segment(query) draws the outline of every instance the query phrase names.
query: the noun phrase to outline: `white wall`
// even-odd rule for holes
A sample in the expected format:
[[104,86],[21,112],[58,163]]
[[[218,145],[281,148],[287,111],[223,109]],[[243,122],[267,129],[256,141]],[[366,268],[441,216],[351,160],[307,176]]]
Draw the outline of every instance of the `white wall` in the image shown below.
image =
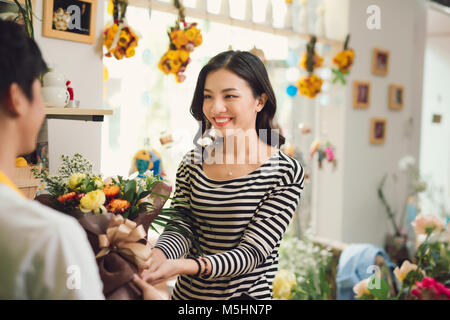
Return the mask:
[[[59,71],[63,73],[72,83],[76,100],[80,100],[80,108],[102,108],[103,72],[101,37],[103,29],[103,15],[104,1],[97,1],[96,42],[92,44],[42,37],[42,26],[43,0],[36,0],[35,13],[39,19],[35,19],[35,38],[43,54],[45,61],[49,64],[56,64]],[[82,151],[84,156],[94,164],[94,171],[100,171],[101,155],[101,123],[94,124],[83,121],[75,121],[57,120],[51,119],[49,123],[49,140],[58,142],[49,145],[50,174],[54,174],[59,166],[61,153],[68,155]]]
[[[343,107],[321,109],[321,119],[328,119],[329,130],[337,144],[338,168],[335,172],[322,170],[319,174],[316,211],[317,235],[349,243],[364,242],[383,246],[385,234],[391,230],[389,226],[384,208],[377,196],[377,188],[384,174],[396,174],[398,178],[396,185],[390,180],[385,187],[385,195],[394,210],[401,211],[405,195],[405,179],[398,170],[398,160],[406,154],[413,154],[418,158],[420,142],[420,116],[422,76],[426,10],[424,0],[350,0],[348,4],[348,15],[342,14],[343,18],[348,17],[348,28],[342,38],[348,31],[351,35],[350,46],[356,51],[355,63],[349,77],[344,97],[345,102]],[[352,80],[371,81],[371,100],[369,109],[352,109]],[[390,50],[389,72],[385,78],[371,74],[372,56],[372,49],[377,47]],[[384,145],[371,145],[369,139],[370,117],[387,117],[387,136]],[[405,87],[405,108],[400,111],[393,111],[388,108],[388,88],[390,83],[398,83]],[[369,5],[378,5],[381,10],[381,29],[372,31],[367,28],[366,23],[368,16],[366,10]],[[410,117],[413,122],[408,135],[407,130]]]
[[[437,204],[441,203],[445,203],[447,210],[447,214],[450,207],[450,125],[449,119],[450,115],[450,37],[429,37],[426,44],[425,63],[424,86],[422,122],[422,133],[421,143],[422,147],[420,161],[420,168],[422,175],[428,179],[434,187],[443,189],[442,198],[436,197],[437,202],[432,202],[426,197],[422,197],[421,202],[421,207],[424,212],[438,214],[439,209]],[[439,114],[443,116],[440,124],[431,122],[433,114]]]

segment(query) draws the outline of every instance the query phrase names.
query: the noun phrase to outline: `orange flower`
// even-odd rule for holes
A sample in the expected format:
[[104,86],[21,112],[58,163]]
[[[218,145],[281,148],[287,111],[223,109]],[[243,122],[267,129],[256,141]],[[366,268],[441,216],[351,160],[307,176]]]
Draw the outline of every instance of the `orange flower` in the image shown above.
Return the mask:
[[104,186],[103,188],[103,192],[104,192],[106,197],[114,197],[118,195],[120,191],[120,187],[117,185],[110,185],[108,186]]
[[61,203],[62,203],[73,200],[76,196],[76,194],[75,192],[72,192],[65,194],[58,197],[57,200]]
[[121,199],[114,199],[110,201],[106,208],[109,212],[116,214],[121,213],[123,213],[130,208],[131,205],[129,201]]

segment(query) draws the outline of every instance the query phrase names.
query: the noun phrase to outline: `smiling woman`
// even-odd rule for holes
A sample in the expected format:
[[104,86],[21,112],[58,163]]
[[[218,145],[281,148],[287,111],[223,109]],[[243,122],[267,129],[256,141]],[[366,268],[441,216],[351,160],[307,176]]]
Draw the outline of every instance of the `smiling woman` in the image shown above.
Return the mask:
[[[292,219],[299,202],[304,183],[304,171],[298,161],[288,156],[278,149],[285,139],[275,131],[272,122],[276,109],[276,100],[263,63],[259,58],[248,52],[226,51],[213,58],[201,69],[191,106],[191,114],[202,123],[198,135],[203,136],[208,128],[214,128],[223,137],[218,137],[210,148],[197,147],[186,154],[178,168],[176,176],[176,188],[174,198],[179,201],[171,203],[172,208],[182,207],[191,211],[194,218],[191,225],[185,224],[185,229],[196,233],[202,252],[193,247],[189,239],[168,228],[161,234],[152,253],[152,265],[141,274],[149,283],[154,284],[178,275],[172,299],[272,299],[272,284],[278,265],[278,249],[283,235]],[[234,143],[244,137],[244,144],[239,146]],[[262,130],[269,131],[270,135],[262,134]],[[256,162],[252,163],[248,160],[257,158]]]

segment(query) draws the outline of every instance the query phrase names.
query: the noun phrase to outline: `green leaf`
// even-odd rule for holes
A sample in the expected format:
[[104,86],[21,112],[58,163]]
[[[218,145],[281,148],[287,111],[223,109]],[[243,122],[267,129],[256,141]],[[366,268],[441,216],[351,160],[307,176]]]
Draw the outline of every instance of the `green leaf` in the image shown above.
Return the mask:
[[[388,298],[389,292],[389,288],[390,290],[388,283],[383,279],[373,276],[369,283],[369,292],[374,296],[380,300],[384,300]],[[375,287],[378,282],[380,284],[379,288]],[[373,288],[370,287],[373,286]]]
[[123,199],[128,201],[132,204],[133,204],[136,193],[136,181],[134,180],[129,180],[125,186]]

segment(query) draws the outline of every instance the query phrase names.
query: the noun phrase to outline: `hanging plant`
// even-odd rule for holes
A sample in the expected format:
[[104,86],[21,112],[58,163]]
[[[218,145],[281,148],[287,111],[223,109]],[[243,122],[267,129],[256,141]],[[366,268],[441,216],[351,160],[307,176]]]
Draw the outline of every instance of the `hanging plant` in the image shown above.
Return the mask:
[[355,54],[353,49],[348,48],[349,40],[351,35],[347,35],[344,45],[343,50],[337,53],[333,60],[332,60],[335,65],[337,65],[337,68],[331,69],[335,76],[332,83],[336,83],[337,81],[341,81],[344,86],[346,83],[346,76],[349,74],[351,66],[353,65],[354,59]]
[[316,37],[312,36],[307,46],[307,51],[303,54],[299,64],[302,67],[308,72],[308,75],[302,77],[298,80],[297,84],[300,94],[310,98],[315,98],[317,94],[321,92],[323,81],[320,77],[314,74],[314,69],[322,66],[323,62],[323,58],[318,55],[315,51]]
[[124,58],[132,58],[135,54],[135,50],[138,45],[139,36],[137,35],[127,23],[125,17],[128,4],[128,0],[110,0],[113,5],[113,22],[107,25],[104,31],[104,45],[107,50],[106,57],[110,57],[114,56],[116,59],[120,60]]
[[168,50],[166,52],[161,58],[158,64],[159,69],[165,74],[174,74],[176,79],[177,83],[182,83],[186,78],[184,73],[191,60],[190,55],[194,48],[200,46],[203,42],[201,30],[197,28],[197,23],[188,24],[185,19],[184,7],[179,0],[174,0],[174,5],[178,11],[178,18],[173,26],[169,28],[168,33],[170,42]]
[[17,21],[18,20],[23,19],[23,24],[25,28],[26,32],[30,38],[34,39],[33,15],[33,11],[32,4],[31,0],[24,0],[24,6],[21,5],[18,1],[19,0],[14,0],[14,2],[17,6],[18,8],[19,14],[16,19],[16,23]]

